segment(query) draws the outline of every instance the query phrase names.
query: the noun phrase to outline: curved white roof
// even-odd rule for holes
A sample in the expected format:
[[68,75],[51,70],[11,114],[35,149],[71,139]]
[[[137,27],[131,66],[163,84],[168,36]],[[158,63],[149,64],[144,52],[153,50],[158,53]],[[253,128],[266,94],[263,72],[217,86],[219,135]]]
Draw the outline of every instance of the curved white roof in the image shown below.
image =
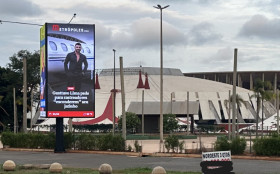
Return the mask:
[[[168,103],[171,99],[171,93],[175,93],[174,101],[187,101],[187,93],[189,90],[189,101],[199,101],[201,111],[203,120],[216,120],[218,122],[223,119],[228,119],[228,108],[225,104],[225,100],[228,100],[229,96],[229,90],[232,90],[232,85],[222,83],[213,81],[196,78],[182,76],[180,75],[163,75],[163,100]],[[124,75],[125,97],[126,110],[127,110],[131,102],[142,102],[142,92],[144,89],[144,101],[155,102],[160,102],[160,75],[148,75],[148,80],[150,89],[137,88],[139,80],[138,72],[137,75]],[[103,75],[101,74],[98,78],[101,89],[95,89],[95,108],[96,118],[103,114],[103,113],[111,95],[111,91],[114,85],[114,75]],[[242,88],[237,87],[237,92],[243,99],[247,103],[245,107],[244,103],[240,108],[243,119],[255,119],[254,113],[255,99],[250,99],[250,97],[253,93],[252,91]],[[119,91],[116,95],[116,116],[120,116],[122,111],[121,100],[121,94]],[[118,73],[115,78],[116,82],[116,89],[121,89],[120,82],[120,77]],[[91,119],[87,119],[76,118],[72,120],[78,122]],[[98,123],[111,123],[110,119],[106,119]],[[145,84],[145,75],[141,74],[143,84]],[[195,120],[197,120],[199,116],[195,116]],[[223,115],[221,114],[221,110],[223,111]]]

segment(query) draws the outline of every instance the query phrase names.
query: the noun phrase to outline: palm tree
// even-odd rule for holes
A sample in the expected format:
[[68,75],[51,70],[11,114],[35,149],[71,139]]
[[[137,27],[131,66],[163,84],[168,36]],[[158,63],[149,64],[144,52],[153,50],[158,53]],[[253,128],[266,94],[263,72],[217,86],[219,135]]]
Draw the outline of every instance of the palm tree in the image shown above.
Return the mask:
[[[238,94],[236,94],[236,102],[237,108],[240,108],[242,104],[246,105],[244,106],[247,107],[245,102],[242,97]],[[224,106],[228,106],[228,103],[230,103],[230,107],[232,105],[233,97],[233,95],[230,96],[230,100],[231,101],[225,100],[224,104],[226,105]],[[234,130],[237,130],[237,134],[239,134],[239,127],[238,125],[232,125],[236,127],[237,126],[237,129]],[[237,119],[238,122],[238,112],[236,116],[232,116],[232,119]],[[232,132],[232,137],[235,137],[235,132]],[[229,109],[229,113],[230,115],[230,111],[231,107]]]
[[252,97],[255,97],[257,101],[257,110],[256,127],[256,138],[258,138],[258,122],[259,117],[260,105],[262,105],[262,138],[263,136],[263,130],[264,110],[264,106],[263,104],[264,100],[271,100],[273,97],[273,93],[274,92],[270,91],[272,87],[271,83],[268,81],[263,82],[262,80],[258,79],[257,79],[253,89],[254,95],[253,93]]

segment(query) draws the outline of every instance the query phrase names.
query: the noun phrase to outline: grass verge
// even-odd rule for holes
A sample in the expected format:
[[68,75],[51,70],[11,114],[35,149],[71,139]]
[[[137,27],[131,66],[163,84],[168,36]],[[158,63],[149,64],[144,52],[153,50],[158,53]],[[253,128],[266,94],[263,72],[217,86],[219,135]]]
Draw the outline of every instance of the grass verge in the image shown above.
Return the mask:
[[[6,174],[10,173],[15,174],[50,174],[49,170],[47,169],[39,169],[35,168],[29,169],[24,169],[20,166],[16,167],[16,169],[17,170],[8,172],[3,170],[2,166],[1,164],[0,174]],[[63,174],[99,174],[98,170],[97,169],[79,168],[63,168]],[[152,171],[152,169],[148,168],[130,168],[132,169],[117,170],[113,170],[113,174],[150,174]],[[199,172],[183,172],[171,171],[167,171],[168,174],[202,174]]]

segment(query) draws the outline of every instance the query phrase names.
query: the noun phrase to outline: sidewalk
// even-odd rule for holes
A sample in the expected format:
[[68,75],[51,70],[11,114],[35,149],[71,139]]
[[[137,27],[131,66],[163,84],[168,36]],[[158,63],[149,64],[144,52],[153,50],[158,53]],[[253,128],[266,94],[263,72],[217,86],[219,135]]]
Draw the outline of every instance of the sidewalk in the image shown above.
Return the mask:
[[[142,146],[142,152],[145,153],[149,153],[166,152],[166,150],[162,144],[160,148],[160,140],[137,140],[139,145]],[[199,150],[200,148],[200,141],[198,136],[197,139],[184,139],[179,141],[184,141],[184,148],[182,153],[186,153],[186,151],[193,152],[191,151]],[[202,149],[213,150],[214,148],[214,144],[217,139],[216,135],[212,137],[201,137],[201,145]],[[126,142],[126,146],[131,146],[134,151],[135,149],[135,148],[134,144],[136,140],[127,140]]]
[[[163,144],[162,144],[160,148],[160,140],[137,140],[139,145],[142,146],[142,153],[151,153],[166,152],[166,150]],[[182,153],[186,153],[186,151],[192,152],[196,150],[200,149],[200,141],[198,136],[197,139],[189,139],[179,140],[185,142],[184,144],[184,148]],[[214,149],[214,144],[217,138],[217,137],[212,136],[214,137],[201,137],[201,144],[203,149],[212,150]],[[134,144],[136,140],[127,140],[126,142],[126,146],[131,146],[133,151],[135,151],[135,148]],[[3,145],[0,140],[0,149],[4,148],[3,147]]]

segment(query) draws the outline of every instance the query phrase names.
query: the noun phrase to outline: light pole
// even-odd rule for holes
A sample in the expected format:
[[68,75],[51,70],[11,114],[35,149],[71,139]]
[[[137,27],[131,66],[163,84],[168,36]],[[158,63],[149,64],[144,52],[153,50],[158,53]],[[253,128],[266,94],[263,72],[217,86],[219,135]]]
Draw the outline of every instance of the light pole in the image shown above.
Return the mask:
[[74,13],[72,18],[71,19],[68,24],[70,24],[74,17],[75,18],[76,17],[76,13]]
[[162,5],[158,5],[153,7],[160,10],[160,142],[162,145],[163,141],[163,55],[162,32],[162,10],[168,7],[169,7],[169,5],[162,7],[160,6]]
[[116,102],[115,97],[116,97],[115,92],[115,54],[116,50],[114,49],[113,48],[114,56],[114,82],[113,97],[113,136],[115,132],[115,100]]

